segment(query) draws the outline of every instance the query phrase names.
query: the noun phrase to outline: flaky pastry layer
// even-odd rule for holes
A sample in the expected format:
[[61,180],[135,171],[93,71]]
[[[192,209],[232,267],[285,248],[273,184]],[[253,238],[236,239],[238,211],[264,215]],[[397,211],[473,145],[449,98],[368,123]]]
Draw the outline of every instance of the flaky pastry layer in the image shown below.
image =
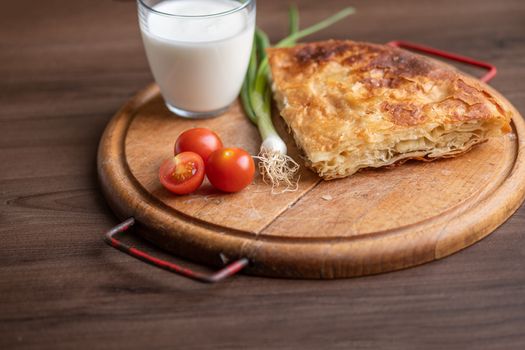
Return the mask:
[[273,82],[274,93],[281,115],[290,128],[296,142],[305,155],[307,165],[316,171],[323,178],[330,179],[348,176],[363,168],[388,166],[409,159],[429,160],[458,155],[493,136],[498,136],[510,130],[511,115],[506,105],[475,80],[441,63],[397,48],[374,44],[331,40],[300,45],[290,48],[277,48],[268,50]]

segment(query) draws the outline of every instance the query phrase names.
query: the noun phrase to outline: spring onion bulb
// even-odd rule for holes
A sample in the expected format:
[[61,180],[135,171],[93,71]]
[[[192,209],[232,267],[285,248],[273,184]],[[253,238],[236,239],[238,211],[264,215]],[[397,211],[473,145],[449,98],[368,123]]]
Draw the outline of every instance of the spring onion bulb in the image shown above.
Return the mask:
[[[254,42],[246,75],[240,94],[243,106],[247,116],[257,127],[263,141],[261,145],[259,154],[256,158],[259,162],[259,169],[265,182],[272,185],[272,192],[278,188],[285,187],[279,192],[296,191],[299,179],[295,177],[300,165],[288,155],[286,145],[277,132],[272,122],[271,107],[272,100],[268,60],[265,49],[271,46],[267,35],[257,27],[255,33]],[[339,21],[356,11],[352,8],[347,8],[316,24],[303,30],[299,30],[299,16],[296,6],[291,6],[289,13],[289,36],[278,42],[275,46],[280,47],[293,46],[299,39],[317,32]]]

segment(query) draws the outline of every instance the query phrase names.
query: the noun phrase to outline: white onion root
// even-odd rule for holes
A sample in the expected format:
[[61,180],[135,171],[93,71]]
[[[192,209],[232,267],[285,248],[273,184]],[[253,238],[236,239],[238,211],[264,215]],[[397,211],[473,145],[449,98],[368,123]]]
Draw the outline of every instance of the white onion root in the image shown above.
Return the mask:
[[289,192],[293,192],[297,190],[299,185],[299,178],[295,176],[300,167],[298,163],[291,157],[279,151],[265,149],[263,148],[257,157],[253,157],[259,161],[258,163],[259,170],[265,183],[272,185],[272,194]]

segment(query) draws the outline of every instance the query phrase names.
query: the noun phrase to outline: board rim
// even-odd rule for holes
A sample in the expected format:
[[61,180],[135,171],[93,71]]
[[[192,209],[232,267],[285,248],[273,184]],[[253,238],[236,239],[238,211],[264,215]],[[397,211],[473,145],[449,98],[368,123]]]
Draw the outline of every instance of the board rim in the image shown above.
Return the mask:
[[[191,260],[212,265],[222,265],[219,253],[231,259],[247,257],[253,262],[248,271],[255,274],[282,277],[319,278],[348,277],[390,271],[417,265],[447,256],[469,246],[485,237],[506,220],[523,202],[525,191],[525,178],[525,156],[522,150],[525,143],[525,124],[519,112],[504,98],[490,86],[482,84],[504,101],[513,113],[513,125],[516,136],[516,153],[513,165],[500,184],[484,196],[480,202],[470,208],[469,213],[476,211],[481,212],[496,200],[506,204],[501,211],[490,213],[474,223],[458,222],[458,232],[470,232],[467,239],[459,234],[443,236],[425,245],[425,252],[413,257],[406,256],[396,263],[386,266],[380,263],[381,256],[364,257],[355,244],[369,243],[379,236],[399,236],[403,233],[417,239],[417,233],[402,232],[416,224],[426,229],[437,224],[429,219],[392,229],[350,237],[318,237],[302,238],[271,236],[262,234],[254,238],[252,233],[220,226],[193,218],[166,205],[145,190],[132,174],[125,159],[125,140],[128,129],[138,108],[159,94],[158,86],[150,84],[127,102],[109,122],[100,141],[97,159],[99,178],[103,192],[114,212],[121,218],[133,216],[144,226],[141,233],[145,238],[166,249]],[[115,190],[115,186],[124,184],[125,175],[132,175],[127,177],[127,196]],[[366,271],[356,266],[360,259],[370,260],[370,269]],[[340,251],[336,258],[327,256],[326,249],[333,250],[335,245]],[[292,251],[300,246],[302,252],[300,256],[294,256]],[[510,177],[519,186],[508,189]],[[323,266],[312,266],[312,261],[324,261]],[[465,201],[447,211],[465,206]],[[395,246],[391,253],[402,248]],[[220,234],[212,229],[220,228]],[[137,200],[132,193],[141,197]],[[460,218],[467,212],[461,211]],[[306,267],[297,269],[298,264]],[[304,194],[313,190],[317,185]]]

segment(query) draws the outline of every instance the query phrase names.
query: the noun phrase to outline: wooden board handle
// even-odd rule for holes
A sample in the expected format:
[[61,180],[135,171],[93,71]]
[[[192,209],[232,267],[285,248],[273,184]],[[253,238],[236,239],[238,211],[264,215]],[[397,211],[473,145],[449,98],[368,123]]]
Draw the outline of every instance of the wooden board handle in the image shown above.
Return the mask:
[[216,272],[209,274],[198,272],[181,266],[152,256],[136,248],[130,246],[114,238],[114,235],[127,231],[132,226],[135,224],[135,219],[131,217],[107,231],[104,237],[104,241],[109,245],[131,256],[155,266],[197,281],[208,283],[215,283],[223,280],[237,273],[247,266],[250,261],[246,258],[242,258],[231,263]]
[[441,57],[459,62],[468,64],[488,70],[488,71],[480,80],[484,82],[488,82],[496,76],[497,70],[495,66],[486,62],[481,61],[477,60],[464,56],[440,50],[422,45],[399,40],[395,40],[387,43],[387,45],[402,48],[404,48],[429,54],[436,56]]

